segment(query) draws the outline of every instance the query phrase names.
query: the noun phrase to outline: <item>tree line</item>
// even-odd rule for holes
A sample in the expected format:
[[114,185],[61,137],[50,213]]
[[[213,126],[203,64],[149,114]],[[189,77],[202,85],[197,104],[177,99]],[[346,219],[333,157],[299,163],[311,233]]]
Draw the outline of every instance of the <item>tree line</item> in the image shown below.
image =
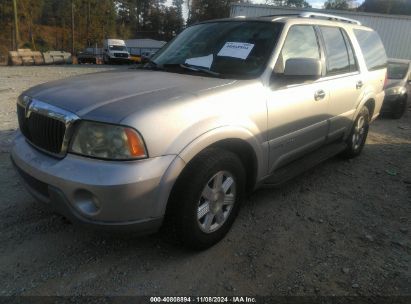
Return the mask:
[[[169,41],[188,24],[192,24],[204,20],[228,17],[232,3],[252,3],[252,0],[16,0],[18,13],[20,40],[19,47],[29,48],[37,50],[72,50],[72,39],[76,51],[88,46],[101,45],[102,40],[106,38],[150,38]],[[358,7],[358,1],[352,0],[326,0],[324,7],[331,9],[346,9],[395,14],[411,14],[411,0],[366,0]],[[6,52],[14,47],[13,0],[0,0],[0,52]],[[311,7],[307,0],[267,0],[265,3],[279,6],[298,7]],[[72,26],[74,26],[74,40],[72,36]]]

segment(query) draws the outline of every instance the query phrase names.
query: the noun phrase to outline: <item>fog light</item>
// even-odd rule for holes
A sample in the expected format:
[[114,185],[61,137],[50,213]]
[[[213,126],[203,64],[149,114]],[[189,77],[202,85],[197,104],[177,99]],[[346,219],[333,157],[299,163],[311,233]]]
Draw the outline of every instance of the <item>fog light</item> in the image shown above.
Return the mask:
[[98,214],[100,210],[100,204],[98,200],[93,194],[86,190],[77,190],[74,195],[74,206],[84,215],[90,217],[94,216]]

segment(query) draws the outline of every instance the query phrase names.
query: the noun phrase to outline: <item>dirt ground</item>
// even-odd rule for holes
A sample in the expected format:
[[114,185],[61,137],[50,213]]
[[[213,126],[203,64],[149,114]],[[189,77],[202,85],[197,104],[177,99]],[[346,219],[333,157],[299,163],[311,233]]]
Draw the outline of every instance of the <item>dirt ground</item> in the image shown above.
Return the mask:
[[23,188],[9,161],[10,142],[17,127],[15,108],[16,97],[26,88],[44,82],[73,75],[105,70],[108,67],[0,67],[0,295],[192,295],[320,295],[411,296],[410,264],[411,260],[411,111],[401,120],[380,119],[373,124],[363,155],[349,162],[334,158],[320,165],[278,189],[260,189],[246,201],[232,230],[222,242],[205,252],[190,252],[171,244],[158,235],[140,238],[130,234],[114,235],[86,230],[72,225],[63,218],[48,211],[44,205],[35,202]]

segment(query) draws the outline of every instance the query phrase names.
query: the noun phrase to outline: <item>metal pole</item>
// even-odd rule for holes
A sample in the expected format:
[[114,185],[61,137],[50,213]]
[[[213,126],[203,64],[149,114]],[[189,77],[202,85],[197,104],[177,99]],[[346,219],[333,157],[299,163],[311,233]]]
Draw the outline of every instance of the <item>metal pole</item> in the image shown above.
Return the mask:
[[74,42],[75,44],[74,29],[74,0],[72,0],[71,3],[71,13],[72,21],[71,19],[72,27],[71,25],[72,35],[72,54],[74,57],[75,53],[75,47]]
[[13,0],[14,19],[14,34],[15,45],[14,47],[16,51],[19,47],[19,34],[18,19],[17,4],[17,0]]

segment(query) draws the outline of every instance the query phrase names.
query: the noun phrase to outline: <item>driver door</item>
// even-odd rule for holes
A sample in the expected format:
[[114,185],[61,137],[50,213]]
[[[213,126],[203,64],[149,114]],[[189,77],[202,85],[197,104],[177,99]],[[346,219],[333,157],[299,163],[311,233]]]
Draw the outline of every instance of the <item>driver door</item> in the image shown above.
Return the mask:
[[284,68],[288,59],[301,58],[323,59],[321,53],[317,35],[313,26],[305,25],[295,25],[290,28],[278,60],[275,66],[272,78],[268,101],[268,130],[270,154],[269,163],[270,174],[276,169],[294,160],[325,143],[328,130],[329,93],[324,83],[319,80],[310,80],[299,78],[288,78],[284,76]]

